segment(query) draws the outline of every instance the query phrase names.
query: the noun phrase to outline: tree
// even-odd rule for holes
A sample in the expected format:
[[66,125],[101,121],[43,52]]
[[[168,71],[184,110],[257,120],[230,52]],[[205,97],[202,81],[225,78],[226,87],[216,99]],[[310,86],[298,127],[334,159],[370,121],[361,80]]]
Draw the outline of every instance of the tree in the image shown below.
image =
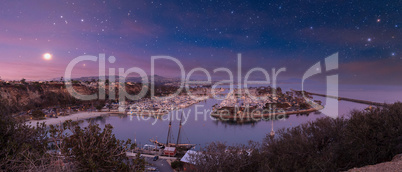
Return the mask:
[[180,160],[176,160],[172,162],[171,165],[172,168],[179,171],[182,169],[183,169],[183,162],[180,161]]
[[277,103],[276,106],[277,108],[284,109],[289,107],[291,106],[287,103]]
[[[115,136],[112,132],[113,127],[108,123],[103,130],[96,124],[89,124],[89,126],[82,129],[77,122],[68,121],[63,123],[61,127],[50,126],[51,130],[51,137],[55,139],[59,138],[63,140],[62,144],[59,147],[63,155],[73,162],[77,170],[82,171],[128,171],[134,169],[143,169],[145,162],[140,160],[134,161],[130,161],[126,155],[126,152],[132,149],[137,145],[131,144],[131,140],[124,141],[116,139]],[[66,135],[64,131],[70,131],[66,133],[72,133]]]
[[102,110],[103,106],[99,104],[97,105],[96,106],[95,108],[99,111]]
[[302,102],[302,104],[301,102],[299,106],[300,108],[301,109],[309,109],[311,107],[308,103],[304,102]]
[[106,104],[105,101],[99,100],[98,102],[97,100],[95,107],[98,111],[102,110],[102,109],[105,105]]
[[282,96],[283,94],[282,93],[282,89],[279,87],[278,86],[275,90],[275,91],[278,96]]
[[286,130],[282,129],[277,132],[275,137],[271,137],[267,135],[263,143],[262,151],[263,157],[262,162],[266,165],[265,170],[272,169],[283,171],[331,171],[336,170],[336,163],[338,156],[338,147],[339,143],[342,139],[342,132],[346,125],[346,120],[342,118],[335,119],[329,118],[322,118],[315,121],[300,125]]
[[42,119],[46,116],[45,115],[41,110],[34,110],[31,115],[33,118],[38,119]]
[[24,79],[23,77],[20,82],[23,84],[27,84],[26,81],[25,77]]
[[134,171],[143,171],[145,170],[145,166],[146,162],[144,158],[142,158],[140,153],[139,152],[135,155],[137,156],[133,159],[133,163],[132,168]]
[[369,111],[352,111],[349,119],[341,118],[334,119],[327,117],[322,118],[291,128],[279,130],[273,138],[268,133],[261,145],[247,146],[227,146],[221,143],[212,143],[202,150],[200,153],[192,155],[191,161],[196,167],[198,171],[290,171],[345,171],[354,167],[359,167],[378,163],[391,160],[396,155],[402,153],[402,103],[398,103],[376,108]]
[[350,119],[343,133],[344,134],[344,138],[341,143],[343,149],[340,152],[340,156],[344,157],[337,163],[344,164],[345,168],[361,167],[362,166],[391,160],[396,154],[402,153],[402,103],[399,102],[382,108],[375,108],[369,111],[361,110],[363,111],[352,111]]
[[74,84],[75,85],[81,83],[77,80],[71,80],[72,84]]
[[250,142],[248,146],[243,145],[233,146],[228,146],[224,143],[216,142],[212,142],[198,154],[194,154],[190,155],[190,160],[196,167],[198,171],[232,171],[236,172],[249,171],[260,171],[261,163],[261,158],[259,152],[259,144]]
[[296,127],[285,130],[279,130],[274,138],[267,136],[263,144],[262,152],[265,158],[263,163],[266,164],[268,169],[274,169],[280,171],[344,171],[354,167],[359,167],[391,160],[394,155],[402,153],[402,128],[400,127],[402,123],[402,103],[395,103],[395,104],[380,108],[376,108],[370,111],[352,111],[349,119],[340,118],[334,119],[327,117],[318,119]]
[[11,115],[3,115],[0,119],[0,171],[33,171],[56,170],[53,168],[51,168],[52,156],[46,153],[47,139],[47,130],[44,124],[37,124],[36,127],[32,127],[21,122],[16,121]]

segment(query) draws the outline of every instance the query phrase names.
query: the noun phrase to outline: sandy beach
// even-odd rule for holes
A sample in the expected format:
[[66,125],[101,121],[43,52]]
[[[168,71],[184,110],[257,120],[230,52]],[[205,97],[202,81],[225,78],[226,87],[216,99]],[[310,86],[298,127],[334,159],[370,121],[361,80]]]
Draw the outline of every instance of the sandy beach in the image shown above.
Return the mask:
[[81,112],[73,114],[66,116],[60,116],[57,118],[49,118],[42,120],[30,120],[25,123],[32,126],[36,126],[37,122],[41,123],[45,122],[46,125],[53,125],[62,123],[65,121],[69,120],[73,120],[73,121],[85,119],[92,118],[100,116],[109,114],[109,112]]

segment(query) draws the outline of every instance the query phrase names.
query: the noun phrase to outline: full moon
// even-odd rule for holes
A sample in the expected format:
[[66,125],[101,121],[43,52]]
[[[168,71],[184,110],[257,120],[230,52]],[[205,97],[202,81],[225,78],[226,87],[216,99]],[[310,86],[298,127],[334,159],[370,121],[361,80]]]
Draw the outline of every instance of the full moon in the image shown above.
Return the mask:
[[44,59],[47,60],[51,60],[52,59],[52,55],[49,53],[45,53],[43,56]]

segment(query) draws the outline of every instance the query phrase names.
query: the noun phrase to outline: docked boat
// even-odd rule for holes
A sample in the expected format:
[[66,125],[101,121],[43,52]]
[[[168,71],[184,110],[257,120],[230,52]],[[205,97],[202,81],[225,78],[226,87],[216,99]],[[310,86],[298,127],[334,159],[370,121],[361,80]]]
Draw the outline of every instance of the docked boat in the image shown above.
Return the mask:
[[180,143],[181,136],[182,122],[182,113],[181,116],[179,127],[178,136],[176,142],[177,143],[172,143],[171,140],[171,119],[169,122],[169,126],[167,139],[166,143],[159,142],[156,140],[150,139],[151,142],[163,147],[175,147],[179,150],[187,150],[191,149],[195,147],[195,144],[192,144]]

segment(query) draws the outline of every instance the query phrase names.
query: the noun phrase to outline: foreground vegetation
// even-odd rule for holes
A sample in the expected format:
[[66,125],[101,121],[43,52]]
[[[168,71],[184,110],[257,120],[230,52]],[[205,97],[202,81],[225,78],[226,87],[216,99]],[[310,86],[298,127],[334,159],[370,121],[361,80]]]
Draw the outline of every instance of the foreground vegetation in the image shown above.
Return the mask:
[[[274,138],[267,135],[263,142],[259,143],[253,142],[247,145],[229,146],[222,143],[212,143],[199,154],[191,156],[196,171],[342,171],[355,167],[359,167],[391,160],[394,155],[402,153],[402,103],[397,103],[385,107],[368,110],[351,112],[350,118],[323,118],[292,128],[279,130]],[[113,127],[107,124],[103,130],[97,125],[90,125],[84,128],[79,127],[78,123],[70,121],[66,122],[61,126],[53,126],[47,127],[41,123],[35,127],[31,127],[17,121],[9,115],[4,115],[0,120],[0,171],[143,171],[146,163],[141,157],[131,160],[126,157],[125,152],[136,146],[129,141],[117,140],[112,132]],[[181,164],[177,165],[181,169]]]
[[91,124],[87,127],[81,128],[77,122],[68,121],[59,126],[53,126],[47,127],[43,124],[38,124],[37,127],[31,127],[25,124],[16,121],[9,115],[5,115],[0,121],[0,171],[143,171],[145,167],[145,160],[139,157],[133,160],[129,159],[125,154],[129,149],[133,149],[136,145],[132,144],[130,140],[125,141],[116,139],[112,131],[112,126],[108,124],[103,130],[97,125]]
[[283,129],[273,138],[268,135],[261,144],[256,143],[252,143],[248,145],[232,146],[228,146],[222,143],[212,143],[203,150],[201,154],[193,155],[192,160],[197,171],[309,171],[341,171],[350,169],[354,167],[359,167],[391,160],[394,155],[402,153],[402,103],[396,103],[386,107],[369,110],[359,111],[352,111],[349,119],[341,118],[333,119],[328,117],[319,119],[293,128]]

